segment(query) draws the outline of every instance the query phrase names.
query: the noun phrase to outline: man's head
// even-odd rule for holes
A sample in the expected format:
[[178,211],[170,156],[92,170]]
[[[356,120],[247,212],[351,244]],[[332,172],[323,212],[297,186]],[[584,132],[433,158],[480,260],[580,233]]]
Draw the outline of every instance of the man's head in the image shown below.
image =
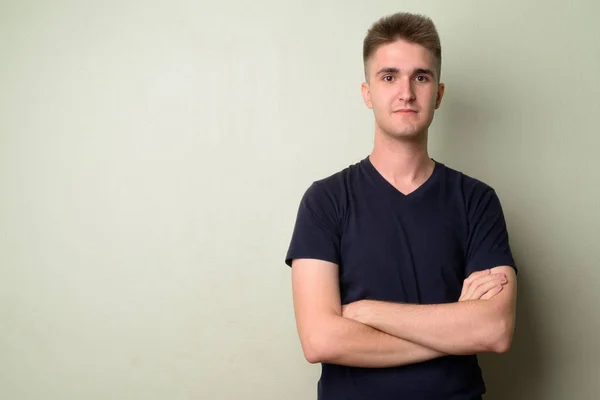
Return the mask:
[[368,72],[368,61],[378,48],[383,45],[392,43],[398,40],[403,40],[410,43],[419,44],[431,52],[437,61],[436,68],[438,83],[441,75],[441,46],[440,39],[435,26],[431,19],[425,16],[408,13],[398,13],[384,17],[374,23],[368,31],[363,43],[363,60],[366,80],[369,81]]
[[363,42],[363,57],[366,82],[362,84],[363,97],[368,107],[373,109],[377,126],[382,133],[397,138],[411,138],[420,137],[427,133],[428,128],[432,121],[434,112],[439,107],[444,91],[444,85],[439,82],[441,70],[441,46],[437,31],[432,21],[428,17],[406,13],[399,13],[380,19],[370,28]]

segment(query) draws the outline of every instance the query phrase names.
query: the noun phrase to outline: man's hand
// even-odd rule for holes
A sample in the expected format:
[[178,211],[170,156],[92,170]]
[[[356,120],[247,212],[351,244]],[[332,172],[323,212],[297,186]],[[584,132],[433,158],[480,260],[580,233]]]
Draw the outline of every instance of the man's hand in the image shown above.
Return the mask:
[[502,291],[503,285],[507,283],[506,275],[502,273],[494,274],[493,275],[489,269],[487,270],[473,272],[464,282],[461,294],[459,301],[476,300],[488,300],[495,296]]
[[[503,285],[508,282],[504,273],[494,274],[489,270],[477,271],[471,274],[464,282],[462,292],[459,301],[476,300],[488,300],[492,298],[502,291]],[[349,319],[366,324],[366,319],[369,315],[368,300],[360,300],[346,305],[342,306],[342,316]]]

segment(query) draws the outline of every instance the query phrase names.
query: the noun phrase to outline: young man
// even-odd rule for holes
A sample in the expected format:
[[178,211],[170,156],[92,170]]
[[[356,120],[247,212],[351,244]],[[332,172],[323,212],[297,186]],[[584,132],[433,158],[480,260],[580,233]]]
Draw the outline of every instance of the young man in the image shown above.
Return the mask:
[[444,85],[440,83],[441,47],[435,25],[426,17],[401,12],[377,21],[366,34],[363,51],[366,82],[362,84],[362,96],[375,117],[375,137],[373,152],[360,162],[311,185],[302,198],[286,262],[291,265],[295,314],[301,343],[306,359],[312,363],[322,363],[322,374],[318,386],[318,399],[323,400],[354,399],[434,399],[479,400],[485,389],[476,354],[484,352],[504,353],[509,349],[514,328],[516,293],[516,272],[500,202],[493,189],[430,158],[427,151],[428,129],[444,95]]

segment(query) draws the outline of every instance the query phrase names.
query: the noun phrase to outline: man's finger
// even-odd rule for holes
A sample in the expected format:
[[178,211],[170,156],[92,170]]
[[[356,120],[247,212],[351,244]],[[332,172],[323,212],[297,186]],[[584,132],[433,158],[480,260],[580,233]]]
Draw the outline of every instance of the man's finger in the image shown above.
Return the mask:
[[490,269],[485,269],[487,270],[476,271],[472,273],[465,279],[464,283],[468,283],[469,284],[473,282],[475,280],[482,276],[488,275],[492,272],[491,271]]
[[463,284],[460,295],[459,300],[460,301],[464,300],[466,295],[469,290],[472,283],[479,278],[486,275],[489,275],[491,271],[490,269],[485,269],[487,270],[476,271],[470,274],[463,282]]
[[505,275],[501,274],[494,274],[488,275],[481,276],[477,278],[466,288],[464,293],[461,297],[465,298],[463,299],[474,300],[478,299],[488,290],[479,291],[477,296],[476,292],[480,286],[489,284],[490,282],[494,282],[497,284],[502,284],[506,283],[506,279]]
[[475,300],[482,298],[482,296],[494,288],[498,286],[500,286],[501,287],[504,282],[501,278],[495,278],[497,279],[490,280],[485,282],[480,285],[474,290],[472,295],[470,299]]
[[498,294],[503,290],[503,285],[497,285],[490,290],[481,297],[482,300],[488,300],[492,298]]

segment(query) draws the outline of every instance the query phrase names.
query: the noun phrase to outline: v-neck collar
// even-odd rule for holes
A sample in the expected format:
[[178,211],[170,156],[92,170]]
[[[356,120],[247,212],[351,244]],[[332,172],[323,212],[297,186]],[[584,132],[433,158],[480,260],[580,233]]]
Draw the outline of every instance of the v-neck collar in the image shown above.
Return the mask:
[[444,165],[433,159],[434,163],[434,168],[432,173],[427,180],[414,190],[407,194],[401,192],[388,181],[381,174],[370,161],[370,156],[367,156],[362,162],[368,174],[373,180],[377,186],[381,188],[391,195],[403,200],[410,200],[421,197],[427,190],[431,186],[437,181],[441,168]]

